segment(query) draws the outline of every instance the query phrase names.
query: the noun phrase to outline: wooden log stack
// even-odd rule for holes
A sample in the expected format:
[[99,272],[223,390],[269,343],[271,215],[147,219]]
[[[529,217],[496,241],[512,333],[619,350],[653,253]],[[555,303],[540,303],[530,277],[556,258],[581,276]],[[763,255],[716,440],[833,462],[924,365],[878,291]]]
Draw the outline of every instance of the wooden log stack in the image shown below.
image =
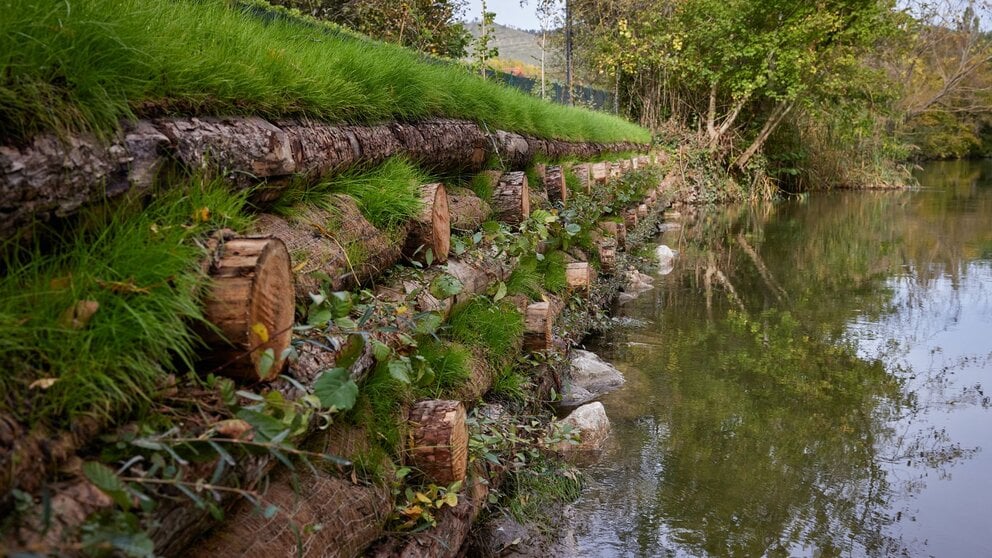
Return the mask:
[[551,303],[546,301],[532,303],[527,306],[525,312],[525,326],[523,342],[524,350],[530,353],[544,351],[553,346],[553,324],[556,318],[556,314]]
[[591,175],[593,180],[596,184],[603,185],[605,184],[609,176],[609,170],[608,163],[604,162],[591,164]]
[[453,187],[446,187],[447,198],[452,230],[463,232],[471,232],[477,230],[489,216],[491,212],[490,206],[473,192],[465,188]]
[[578,163],[571,166],[571,171],[574,173],[582,187],[582,191],[587,194],[591,194],[591,188],[592,182],[591,169],[592,165],[588,163]]
[[566,280],[569,290],[573,292],[581,292],[588,293],[594,279],[594,268],[587,262],[572,262],[566,264]]

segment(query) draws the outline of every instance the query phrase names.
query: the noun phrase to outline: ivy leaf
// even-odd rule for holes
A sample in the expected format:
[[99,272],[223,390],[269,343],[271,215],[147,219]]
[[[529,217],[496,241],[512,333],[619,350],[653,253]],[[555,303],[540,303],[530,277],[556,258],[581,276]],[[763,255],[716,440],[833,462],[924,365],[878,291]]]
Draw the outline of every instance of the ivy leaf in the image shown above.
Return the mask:
[[351,379],[347,370],[343,368],[333,368],[323,372],[314,385],[314,393],[320,401],[322,406],[326,408],[333,408],[339,411],[348,410],[354,406],[358,393],[358,385]]
[[463,292],[464,286],[460,280],[452,275],[446,273],[440,275],[433,280],[430,285],[430,290],[431,294],[440,300],[446,299]]
[[569,223],[564,227],[565,232],[570,236],[574,236],[580,232],[581,232],[581,226],[576,223]]

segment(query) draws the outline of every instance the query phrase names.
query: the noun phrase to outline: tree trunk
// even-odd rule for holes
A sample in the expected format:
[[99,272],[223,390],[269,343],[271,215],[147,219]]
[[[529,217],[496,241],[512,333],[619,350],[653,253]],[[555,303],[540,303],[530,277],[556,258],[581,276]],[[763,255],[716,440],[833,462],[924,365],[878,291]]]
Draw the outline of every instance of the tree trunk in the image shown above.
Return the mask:
[[529,189],[526,174],[520,171],[504,173],[500,179],[493,194],[492,204],[495,215],[499,221],[514,225],[519,225],[529,216],[530,208]]
[[549,200],[553,204],[559,204],[564,207],[567,203],[568,194],[563,167],[556,165],[546,167],[546,172],[543,179],[544,183],[544,187]]
[[591,287],[593,280],[594,269],[590,266],[588,262],[575,262],[566,264],[566,281],[570,291],[581,292],[588,292]]
[[285,243],[290,254],[295,275],[296,295],[298,300],[307,302],[309,293],[317,293],[328,279],[332,290],[346,290],[364,284],[393,266],[400,260],[404,237],[392,238],[377,230],[361,213],[353,199],[344,195],[333,195],[328,201],[331,209],[325,210],[310,206],[297,210],[292,216],[284,218],[269,214],[259,215],[252,228],[254,233],[278,238]]
[[448,203],[444,185],[440,183],[434,183],[421,186],[422,211],[408,225],[408,233],[404,250],[404,255],[413,260],[425,262],[430,258],[433,262],[442,263],[447,261],[450,245],[451,220]]
[[733,165],[742,170],[754,155],[760,150],[764,143],[794,106],[794,102],[788,102],[777,105],[757,136],[747,149],[734,161]]
[[446,191],[451,222],[451,228],[456,231],[463,232],[475,232],[489,216],[491,212],[490,206],[469,189],[457,187],[446,187]]
[[553,336],[552,327],[556,316],[553,312],[549,302],[542,301],[531,304],[525,310],[525,326],[523,344],[524,350],[530,353],[545,351],[553,346]]
[[465,407],[460,401],[442,400],[426,400],[414,403],[409,412],[411,446],[408,454],[409,464],[420,471],[428,481],[441,486],[446,486],[465,479],[468,459],[468,430]]
[[204,333],[204,341],[214,349],[205,361],[205,366],[213,372],[248,383],[271,380],[281,373],[284,363],[284,352],[290,345],[294,320],[295,300],[289,254],[283,241],[272,238],[236,238],[222,243],[210,268],[212,283],[205,301],[204,316],[218,330]]

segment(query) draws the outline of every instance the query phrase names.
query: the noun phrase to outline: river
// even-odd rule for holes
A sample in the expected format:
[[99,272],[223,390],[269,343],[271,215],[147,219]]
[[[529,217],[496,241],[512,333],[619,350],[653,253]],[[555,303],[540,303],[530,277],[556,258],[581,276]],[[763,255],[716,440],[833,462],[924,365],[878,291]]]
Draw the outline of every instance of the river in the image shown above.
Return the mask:
[[625,325],[586,345],[625,372],[627,385],[602,399],[612,423],[612,439],[598,460],[583,467],[585,483],[581,498],[567,509],[565,554],[581,556],[992,556],[992,191],[992,162],[929,163],[919,174],[919,190],[821,193],[765,205],[705,208],[656,240],[680,251],[672,272],[657,277],[655,289],[616,309]]

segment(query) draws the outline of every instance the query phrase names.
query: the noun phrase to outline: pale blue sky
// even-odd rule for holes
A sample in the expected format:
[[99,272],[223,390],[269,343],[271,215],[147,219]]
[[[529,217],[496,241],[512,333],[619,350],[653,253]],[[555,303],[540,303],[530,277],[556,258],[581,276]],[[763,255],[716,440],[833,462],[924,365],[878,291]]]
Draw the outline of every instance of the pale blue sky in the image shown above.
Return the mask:
[[[540,24],[535,14],[534,2],[531,0],[526,7],[520,8],[520,0],[486,0],[487,10],[496,14],[495,19],[497,23],[523,29],[540,29]],[[465,16],[466,21],[478,20],[481,15],[481,0],[469,0]]]

